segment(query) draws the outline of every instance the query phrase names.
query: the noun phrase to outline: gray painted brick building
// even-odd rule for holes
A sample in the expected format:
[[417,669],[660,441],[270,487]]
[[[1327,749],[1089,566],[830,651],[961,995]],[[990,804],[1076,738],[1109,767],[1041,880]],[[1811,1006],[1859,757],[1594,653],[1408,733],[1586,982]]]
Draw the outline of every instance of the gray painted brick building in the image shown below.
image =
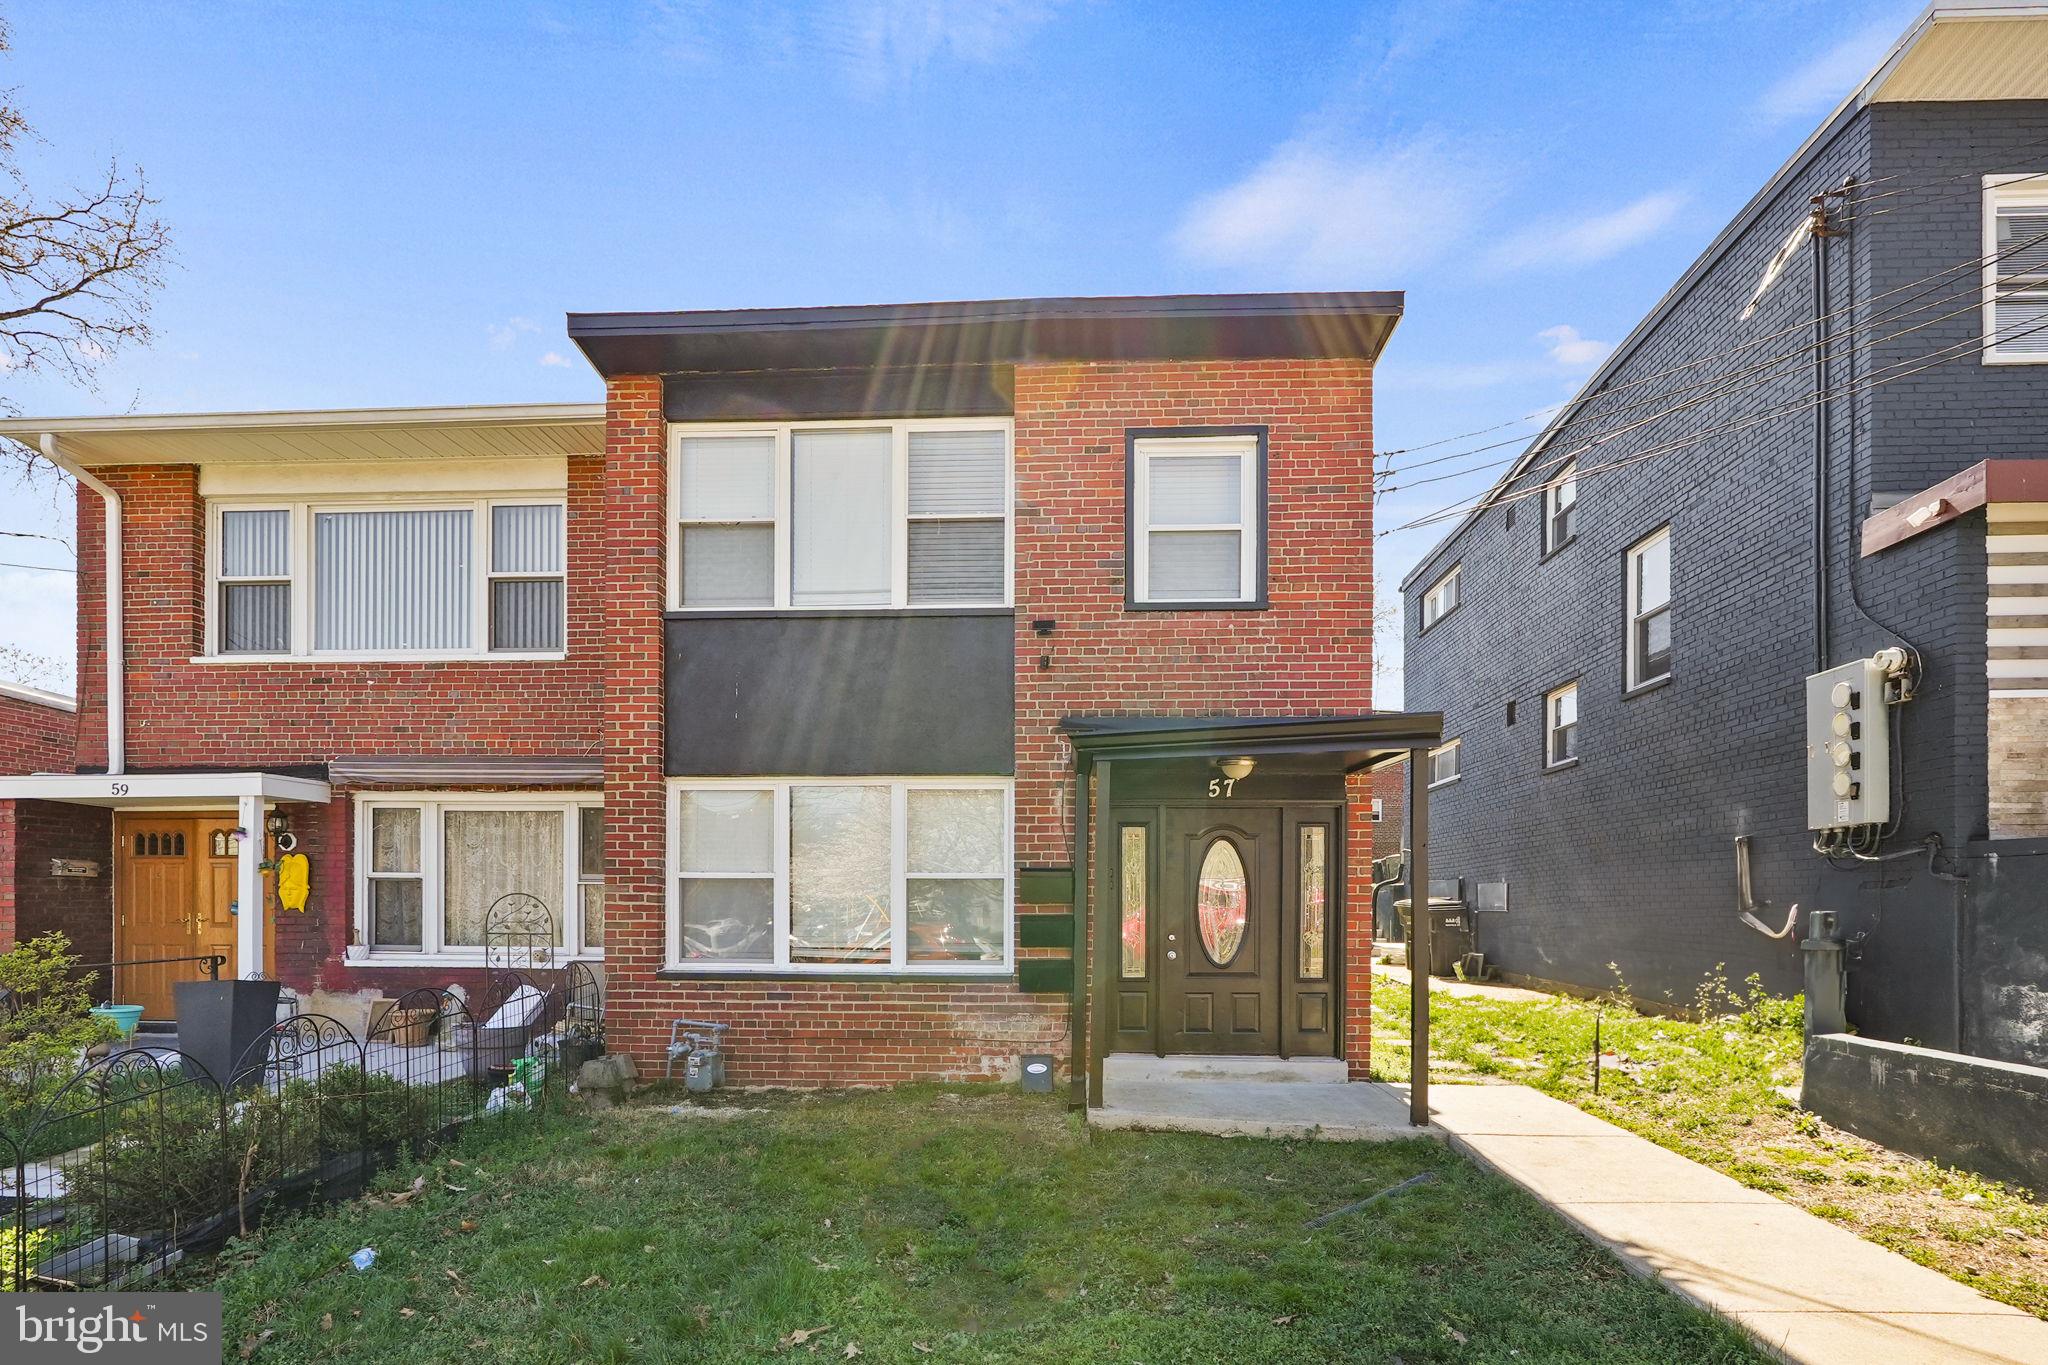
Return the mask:
[[[1849,948],[1851,1024],[1867,1035],[2016,1061],[2048,1064],[2048,785],[2048,632],[2013,603],[2048,597],[2036,536],[2048,536],[2048,486],[2019,497],[2048,451],[2048,305],[1988,307],[1985,293],[2038,266],[2033,252],[1998,247],[2048,226],[2048,16],[1977,8],[1923,15],[1882,66],[1751,200],[1551,426],[1405,582],[1406,704],[1443,713],[1459,771],[1432,796],[1431,875],[1463,878],[1468,902],[1506,882],[1506,909],[1476,915],[1479,947],[1510,976],[1596,991],[1624,982],[1638,998],[1686,1006],[1710,971],[1795,992],[1808,910],[1837,910]],[[1897,783],[1881,861],[1817,854],[1806,816],[1805,676],[1900,645],[1918,654],[1913,698],[1897,709]],[[1630,595],[1631,551],[1668,529],[1668,604],[1669,667],[1628,643],[1643,601]],[[1759,917],[1776,929],[1796,902],[1799,932],[1773,940],[1738,919],[1736,839],[1749,838]],[[1570,742],[1549,732],[1549,696],[1575,684]],[[1992,495],[1928,491],[1987,462]],[[1458,603],[1424,628],[1425,600],[1456,569]],[[1576,462],[1566,540],[1556,534],[1567,456]],[[1791,240],[1821,198],[1825,233]]]

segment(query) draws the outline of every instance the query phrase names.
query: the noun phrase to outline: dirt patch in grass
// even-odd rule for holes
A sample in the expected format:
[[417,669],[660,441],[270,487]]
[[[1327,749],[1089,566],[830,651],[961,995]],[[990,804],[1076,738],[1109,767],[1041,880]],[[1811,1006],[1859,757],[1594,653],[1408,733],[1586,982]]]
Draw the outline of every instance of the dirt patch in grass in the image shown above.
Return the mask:
[[[1710,980],[1699,1002],[1728,1012],[1697,1022],[1639,1015],[1618,1003],[1556,998],[1530,1002],[1432,994],[1432,1075],[1448,1080],[1494,1079],[1529,1084],[1756,1188],[1781,1197],[1998,1299],[2048,1320],[2048,1210],[2027,1192],[1883,1147],[1828,1125],[1789,1100],[1799,1086],[1804,1045],[1796,1006]],[[1373,1072],[1384,1079],[1406,1079],[1406,984],[1384,976],[1375,980]],[[1593,1036],[1597,1016],[1603,1046],[1599,1094],[1593,1094]]]

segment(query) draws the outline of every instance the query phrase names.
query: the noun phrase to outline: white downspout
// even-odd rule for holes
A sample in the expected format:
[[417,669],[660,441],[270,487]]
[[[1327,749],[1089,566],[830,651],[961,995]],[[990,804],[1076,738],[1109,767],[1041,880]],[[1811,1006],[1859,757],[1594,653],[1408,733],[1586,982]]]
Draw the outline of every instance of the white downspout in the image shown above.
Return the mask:
[[41,434],[40,451],[52,464],[101,496],[105,507],[104,544],[105,568],[107,772],[112,776],[125,773],[125,675],[122,558],[123,522],[121,497],[115,490],[63,453],[54,433]]

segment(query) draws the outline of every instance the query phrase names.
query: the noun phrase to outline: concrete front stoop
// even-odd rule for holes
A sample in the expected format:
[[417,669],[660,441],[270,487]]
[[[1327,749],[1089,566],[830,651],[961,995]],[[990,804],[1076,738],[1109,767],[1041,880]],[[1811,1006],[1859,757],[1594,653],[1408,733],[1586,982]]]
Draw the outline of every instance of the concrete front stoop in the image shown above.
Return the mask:
[[1434,1085],[1430,1092],[1432,1118],[1454,1148],[1530,1192],[1632,1270],[1744,1328],[1767,1349],[1789,1362],[1851,1365],[2048,1365],[2048,1322],[1983,1296],[1954,1280],[1535,1090],[1520,1085]]
[[1115,1054],[1104,1059],[1103,1105],[1087,1111],[1092,1126],[1273,1138],[1316,1138],[1335,1141],[1377,1141],[1442,1136],[1437,1131],[1409,1126],[1406,1096],[1386,1084],[1348,1081],[1344,1061],[1329,1058],[1284,1060],[1268,1057],[1206,1057]]

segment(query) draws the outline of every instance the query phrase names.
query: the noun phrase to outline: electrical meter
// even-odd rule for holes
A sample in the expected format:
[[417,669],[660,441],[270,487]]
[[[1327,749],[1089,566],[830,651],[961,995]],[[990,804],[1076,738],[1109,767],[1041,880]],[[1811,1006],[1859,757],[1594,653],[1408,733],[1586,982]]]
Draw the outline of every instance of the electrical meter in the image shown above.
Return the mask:
[[1809,828],[1816,831],[1886,823],[1891,819],[1890,762],[1891,735],[1887,699],[1887,662],[1883,656],[1854,661],[1806,678],[1806,763]]

